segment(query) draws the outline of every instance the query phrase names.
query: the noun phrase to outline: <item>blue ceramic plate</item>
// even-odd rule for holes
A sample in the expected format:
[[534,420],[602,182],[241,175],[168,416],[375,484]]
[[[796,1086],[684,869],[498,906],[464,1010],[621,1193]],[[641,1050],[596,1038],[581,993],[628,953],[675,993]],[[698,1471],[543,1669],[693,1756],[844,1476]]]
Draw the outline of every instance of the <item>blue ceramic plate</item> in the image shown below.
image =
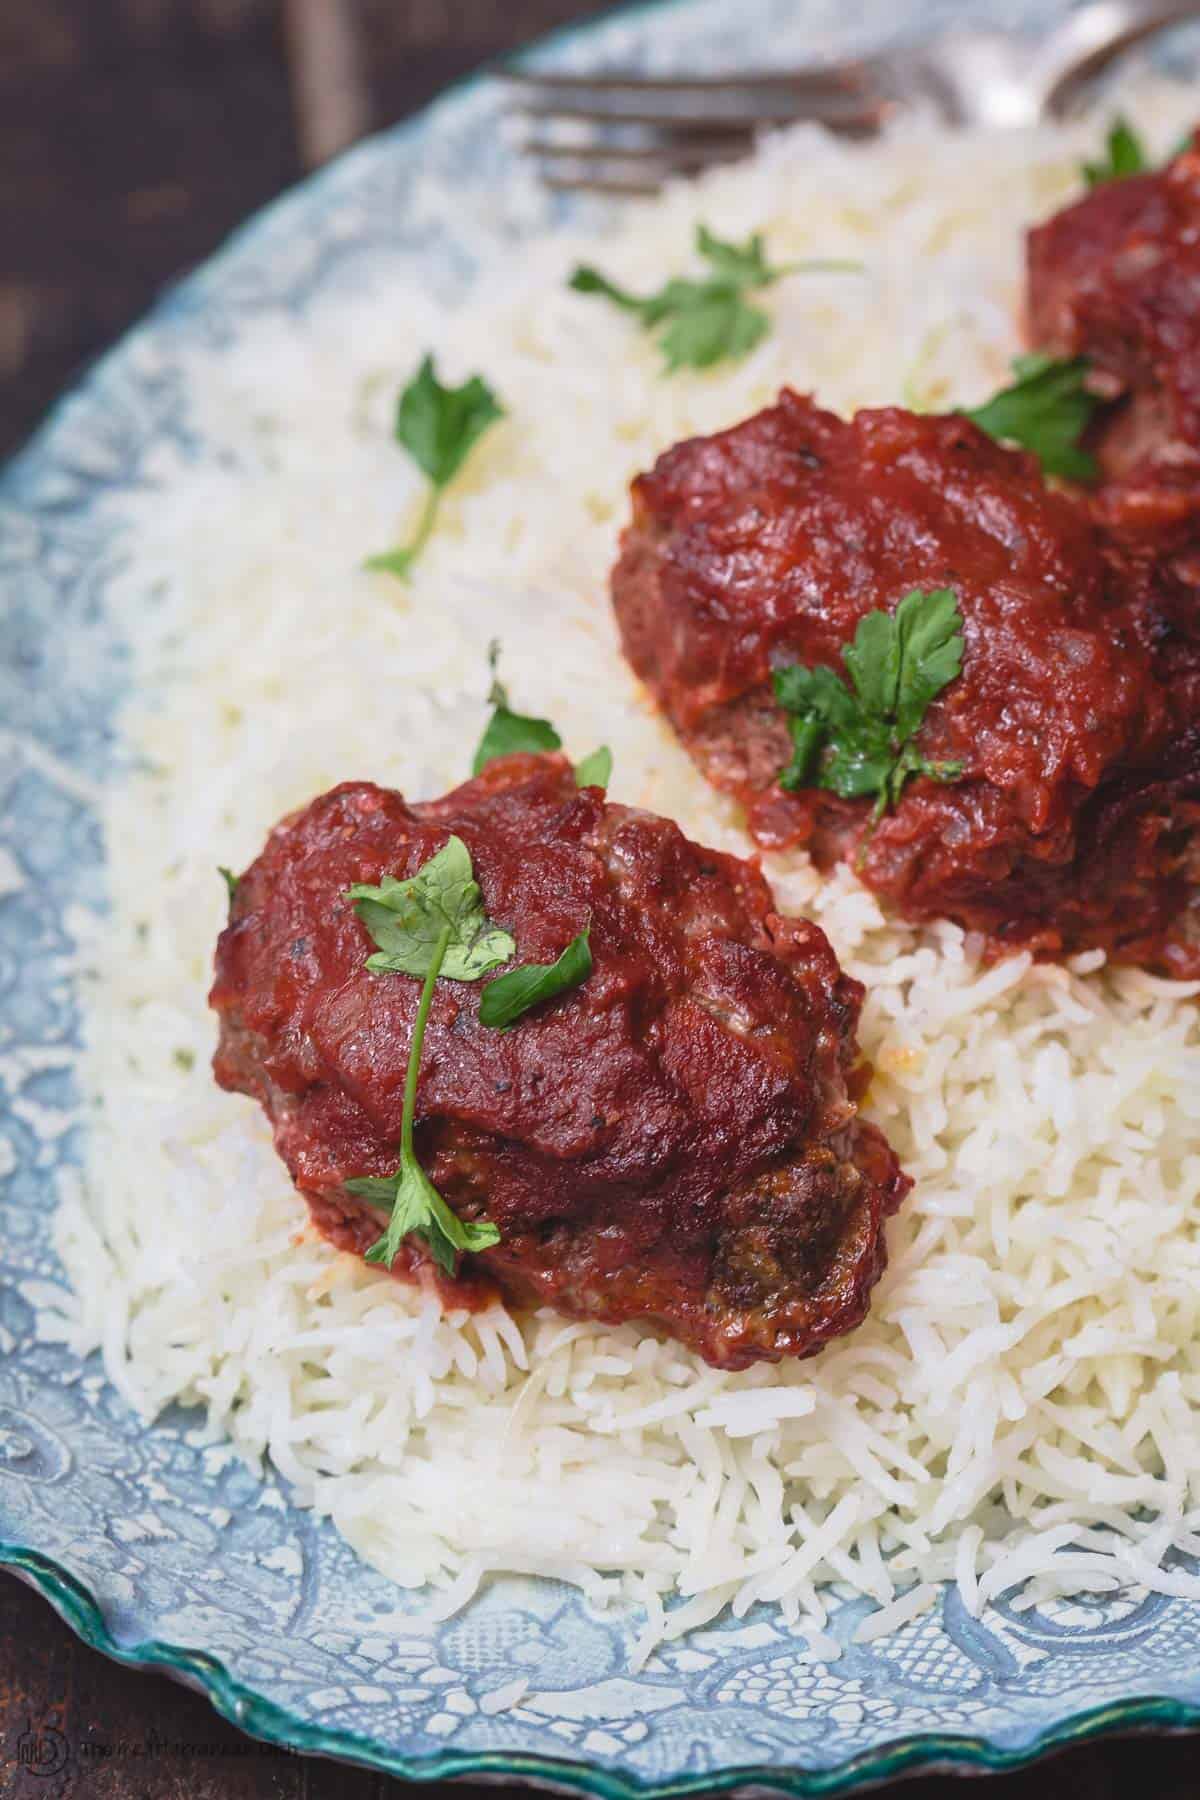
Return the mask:
[[[918,1765],[1011,1766],[1072,1738],[1140,1724],[1200,1725],[1200,1608],[1156,1597],[1110,1596],[1017,1614],[1000,1605],[975,1622],[954,1597],[883,1644],[849,1645],[862,1603],[845,1606],[832,1627],[849,1646],[836,1664],[807,1663],[778,1619],[765,1612],[663,1649],[636,1679],[625,1674],[628,1625],[591,1615],[573,1590],[550,1582],[500,1582],[431,1637],[395,1640],[380,1626],[396,1592],[276,1488],[230,1464],[215,1470],[182,1412],[145,1431],[91,1363],[39,1338],[38,1320],[64,1279],[47,1245],[46,1213],[58,1171],[80,1161],[81,1127],[69,1124],[79,1001],[66,968],[72,905],[102,903],[105,869],[90,797],[114,761],[110,720],[126,674],[125,648],[106,617],[106,583],[125,553],[113,501],[152,482],[155,455],[167,438],[200,458],[179,353],[198,341],[229,343],[266,312],[303,313],[319,292],[356,279],[374,256],[402,254],[424,284],[451,299],[468,285],[480,258],[578,210],[563,199],[519,207],[497,126],[501,95],[486,77],[457,90],[416,121],[363,146],[268,211],[153,313],[64,404],[0,485],[0,1555],[36,1584],[89,1642],[132,1664],[162,1667],[206,1691],[220,1711],[260,1737],[422,1779],[469,1773],[539,1778],[605,1795],[671,1794],[754,1781],[802,1794],[839,1793]],[[536,54],[548,66],[712,69],[877,46],[889,38],[975,20],[1032,27],[1065,9],[1028,0],[738,0],[674,0],[555,39]],[[453,180],[463,202],[454,217],[426,216],[411,200],[419,171]],[[530,1689],[518,1708],[490,1716],[478,1700],[518,1674]]]

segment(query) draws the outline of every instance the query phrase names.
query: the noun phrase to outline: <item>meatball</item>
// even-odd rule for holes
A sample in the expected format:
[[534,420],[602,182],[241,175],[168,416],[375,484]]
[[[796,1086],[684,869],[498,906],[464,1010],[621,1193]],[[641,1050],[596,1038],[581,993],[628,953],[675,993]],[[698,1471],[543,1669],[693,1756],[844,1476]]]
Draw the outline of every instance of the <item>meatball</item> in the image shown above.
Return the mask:
[[417,1239],[406,1238],[393,1272],[440,1287],[448,1303],[480,1305],[492,1295],[602,1321],[646,1320],[724,1368],[812,1353],[862,1320],[886,1258],[882,1224],[910,1187],[883,1136],[857,1112],[865,1080],[854,1037],[863,995],[815,924],[779,916],[755,866],[692,844],[671,821],[605,801],[600,788],[580,789],[561,755],[502,757],[445,798],[419,805],[369,783],[343,784],[280,824],[238,885],[217,951],[211,1002],[221,1018],[216,1080],[261,1102],[272,1122],[277,1147],[318,1228],[339,1247],[362,1253],[381,1232],[381,1215],[346,1190],[349,1178],[389,1175],[396,1166],[405,1077],[421,983],[363,967],[373,942],[345,893],[352,885],[411,875],[455,833],[468,847],[488,915],[516,938],[516,962],[550,962],[590,923],[592,974],[503,1033],[480,1023],[478,983],[436,982],[420,1065],[415,1146],[424,1169],[460,1219],[487,1217],[501,1230],[498,1245],[462,1258],[453,1277],[440,1274]]
[[1035,345],[1059,355],[1087,357],[1096,391],[1124,402],[1104,418],[1097,446],[1106,474],[1122,479],[1155,463],[1200,465],[1200,141],[1195,141],[1162,170],[1104,183],[1028,234],[1028,329]]
[[1139,627],[1169,698],[1180,740],[1188,740],[1200,725],[1200,143],[1195,142],[1161,170],[1103,184],[1028,234],[1028,316],[1032,342],[1055,353],[1087,357],[1092,384],[1111,400],[1091,431],[1102,474],[1101,484],[1078,503],[1089,507],[1118,587],[1123,588],[1138,612]]
[[1167,702],[1174,728],[1173,756],[1193,756],[1200,733],[1200,480],[1177,462],[1148,460],[1123,478],[1106,480],[1082,500],[1090,509],[1114,590],[1122,593]]
[[[1195,778],[1175,765],[1171,726],[1141,614],[1118,582],[1086,508],[1046,486],[1035,458],[997,445],[965,418],[918,416],[893,408],[862,412],[847,423],[787,390],[776,404],[727,432],[677,445],[633,485],[633,514],[613,576],[613,600],[625,653],[709,780],[745,803],[750,830],[763,845],[807,844],[820,864],[851,856],[863,881],[913,921],[945,916],[986,933],[994,946],[1060,954],[1098,945],[1122,960],[1180,969],[1194,954],[1171,934],[1191,889],[1178,826],[1179,785]],[[842,670],[842,650],[867,612],[894,609],[909,589],[952,588],[963,622],[963,672],[927,708],[918,741],[926,758],[960,765],[958,780],[912,779],[889,814],[873,822],[869,801],[842,799],[815,786],[787,794],[777,782],[792,749],[787,719],[773,697],[772,671],[791,663]]]

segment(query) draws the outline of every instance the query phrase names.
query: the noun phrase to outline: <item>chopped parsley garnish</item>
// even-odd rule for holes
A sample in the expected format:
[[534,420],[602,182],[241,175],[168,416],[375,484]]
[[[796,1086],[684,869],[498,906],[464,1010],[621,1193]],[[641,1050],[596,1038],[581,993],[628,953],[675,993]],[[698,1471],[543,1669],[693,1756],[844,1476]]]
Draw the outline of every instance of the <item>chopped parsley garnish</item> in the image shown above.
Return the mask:
[[[563,740],[548,720],[516,713],[511,709],[507,690],[496,675],[499,653],[499,642],[493,639],[488,650],[489,665],[493,677],[487,700],[493,711],[476,750],[472,765],[472,775],[477,775],[493,760],[511,754],[552,752],[561,748]],[[586,756],[575,769],[578,787],[596,785],[607,788],[612,766],[611,750],[603,746]]]
[[[516,943],[508,932],[487,918],[466,845],[455,835],[407,880],[385,876],[378,886],[357,885],[346,891],[378,948],[364,966],[375,972],[401,972],[423,979],[412,1037],[403,1098],[399,1168],[388,1177],[357,1177],[346,1180],[346,1189],[375,1207],[391,1209],[386,1232],[365,1252],[366,1260],[392,1266],[403,1240],[411,1234],[421,1238],[440,1267],[453,1274],[459,1253],[481,1251],[500,1241],[500,1230],[488,1220],[461,1220],[438,1192],[417,1160],[414,1147],[414,1120],[423,1042],[437,979],[476,981],[513,955]],[[481,993],[480,1023],[506,1031],[534,1007],[580,984],[592,970],[588,928],[571,942],[552,965],[523,965],[487,984]]]
[[577,763],[575,770],[575,778],[578,787],[597,786],[606,790],[611,777],[613,763],[612,751],[606,746],[601,746]]
[[590,927],[573,939],[553,963],[522,965],[488,983],[481,993],[479,1017],[482,1024],[502,1031],[507,1030],[532,1008],[581,984],[591,972],[592,962],[589,941]]
[[219,864],[218,871],[226,886],[229,902],[232,903],[238,887],[238,877],[227,867]]
[[[1154,166],[1138,133],[1123,117],[1117,116],[1107,137],[1105,158],[1096,162],[1084,162],[1082,172],[1089,188],[1148,171]],[[1188,130],[1171,149],[1165,161],[1169,163],[1192,149],[1195,137],[1194,131]]]
[[379,949],[366,962],[368,969],[404,972],[424,979],[410,1047],[403,1101],[399,1167],[392,1176],[352,1178],[344,1186],[374,1206],[391,1208],[387,1230],[366,1252],[366,1260],[391,1266],[405,1237],[411,1234],[421,1238],[440,1267],[453,1274],[459,1252],[483,1250],[501,1240],[497,1227],[488,1221],[460,1220],[438,1192],[417,1160],[412,1141],[421,1052],[437,978],[474,982],[514,954],[514,939],[487,918],[467,846],[455,835],[408,880],[385,877],[378,887],[354,886],[347,893]]
[[438,973],[448,979],[473,982],[510,957],[516,946],[510,934],[487,919],[467,847],[456,835],[413,876],[402,880],[385,874],[379,886],[357,885],[347,891],[377,947],[365,965],[373,971],[426,976],[443,934],[446,940],[437,957]]
[[488,649],[489,666],[493,677],[487,698],[493,711],[476,751],[472,764],[472,775],[477,775],[492,761],[499,757],[520,753],[541,753],[560,749],[562,740],[548,720],[518,714],[510,708],[507,690],[496,674],[499,655],[499,642],[493,639]]
[[1108,133],[1104,158],[1095,162],[1084,162],[1082,172],[1089,188],[1143,172],[1151,166],[1142,139],[1123,117],[1117,116]]
[[710,273],[702,279],[673,278],[650,296],[632,294],[589,265],[576,266],[568,285],[577,292],[601,296],[637,316],[644,330],[661,330],[658,339],[667,374],[683,367],[706,368],[723,359],[745,357],[769,330],[769,316],[747,299],[747,295],[766,289],[785,276],[799,272],[862,271],[859,263],[842,261],[810,261],[774,266],[767,261],[762,234],[755,233],[743,244],[721,241],[701,224],[696,233],[696,251],[709,265]]
[[918,752],[914,740],[930,702],[960,674],[963,651],[962,621],[952,589],[911,590],[892,613],[877,609],[860,620],[853,641],[842,650],[852,687],[827,666],[788,665],[774,671],[775,696],[788,714],[793,741],[793,757],[778,779],[786,790],[815,785],[848,798],[875,797],[874,820],[895,805],[908,778],[920,773],[938,781],[952,781],[961,774],[961,762],[930,762]]
[[411,541],[406,545],[369,558],[365,567],[406,579],[432,531],[443,491],[459,471],[473,446],[491,424],[503,416],[503,408],[482,378],[476,375],[458,388],[442,386],[437,377],[432,356],[426,355],[417,373],[399,396],[394,427],[394,438],[407,451],[428,479],[429,489]]
[[1015,382],[978,409],[965,409],[965,415],[996,441],[1015,443],[1037,454],[1046,473],[1082,482],[1093,478],[1097,472],[1094,458],[1078,446],[1102,399],[1087,389],[1088,364],[1084,358],[1060,360],[1038,351],[1013,359]]

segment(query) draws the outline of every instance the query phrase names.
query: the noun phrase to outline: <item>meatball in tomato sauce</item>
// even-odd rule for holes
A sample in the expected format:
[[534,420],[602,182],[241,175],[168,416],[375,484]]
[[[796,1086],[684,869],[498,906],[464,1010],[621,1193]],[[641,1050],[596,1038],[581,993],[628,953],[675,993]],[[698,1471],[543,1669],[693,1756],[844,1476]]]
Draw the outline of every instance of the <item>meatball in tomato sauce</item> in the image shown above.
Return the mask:
[[1088,434],[1099,463],[1100,484],[1078,500],[1090,510],[1117,582],[1135,605],[1141,633],[1167,695],[1181,740],[1194,739],[1200,728],[1200,147],[1195,139],[1161,169],[1106,182],[1030,232],[1028,240],[1028,331],[1033,344],[1056,355],[1081,356],[1087,361],[1089,384],[1107,400]]
[[1091,386],[1116,405],[1103,418],[1097,446],[1105,473],[1122,480],[1160,460],[1167,466],[1200,458],[1200,148],[1195,140],[1160,170],[1104,182],[1028,234],[1028,329],[1033,344],[1057,356],[1087,358]]
[[340,786],[280,824],[238,884],[218,947],[211,1000],[221,1020],[216,1080],[261,1102],[273,1125],[276,1145],[318,1228],[340,1248],[363,1253],[380,1234],[381,1216],[346,1185],[394,1171],[421,981],[364,967],[374,945],[347,892],[357,885],[410,877],[455,836],[467,846],[487,917],[512,937],[517,963],[547,965],[587,929],[592,970],[580,984],[535,1006],[507,1031],[481,1023],[479,982],[435,981],[419,1065],[414,1146],[422,1167],[459,1220],[491,1220],[500,1241],[439,1272],[417,1236],[405,1239],[394,1272],[439,1286],[448,1302],[481,1304],[496,1291],[519,1305],[549,1305],[574,1318],[647,1321],[724,1368],[812,1353],[862,1320],[885,1259],[883,1222],[910,1186],[882,1135],[858,1111],[865,1080],[855,1036],[863,995],[815,924],[780,916],[755,865],[693,844],[671,821],[606,801],[599,787],[580,788],[561,755],[503,757],[444,798],[420,805],[367,782]]
[[[1117,959],[1183,972],[1197,964],[1182,920],[1193,888],[1187,859],[1195,822],[1187,813],[1200,771],[1170,714],[1140,611],[1115,572],[1086,506],[1047,487],[1035,457],[994,443],[963,416],[917,416],[893,407],[860,413],[848,422],[785,390],[776,404],[726,432],[678,444],[633,484],[633,513],[613,576],[613,600],[625,654],[707,778],[745,804],[750,830],[763,846],[807,845],[822,866],[842,857],[902,915],[917,922],[945,916],[986,934],[995,949],[1024,948],[1052,956],[1100,946]],[[812,784],[787,792],[781,782],[794,748],[788,717],[776,698],[778,672],[795,665],[847,675],[845,652],[868,613],[894,613],[911,590],[952,591],[961,621],[961,669],[927,705],[913,743],[919,766],[886,808]]]

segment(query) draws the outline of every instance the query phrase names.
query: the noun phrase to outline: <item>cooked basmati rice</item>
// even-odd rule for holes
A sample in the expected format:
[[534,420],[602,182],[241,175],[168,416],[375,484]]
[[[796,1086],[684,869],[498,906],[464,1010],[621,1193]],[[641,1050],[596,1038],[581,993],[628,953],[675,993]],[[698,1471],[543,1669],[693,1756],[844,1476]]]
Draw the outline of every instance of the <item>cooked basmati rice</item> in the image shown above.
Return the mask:
[[[912,1619],[950,1579],[970,1611],[1021,1585],[1029,1600],[1129,1583],[1200,1598],[1200,1583],[1171,1554],[1200,1552],[1200,1019],[1191,989],[1080,957],[1071,968],[978,961],[978,947],[949,923],[918,932],[888,920],[845,869],[823,883],[801,855],[766,860],[782,906],[816,916],[869,992],[861,1037],[877,1071],[869,1102],[917,1185],[889,1232],[891,1263],[865,1326],[812,1361],[721,1374],[657,1335],[535,1316],[450,1312],[319,1240],[276,1158],[258,1108],[216,1090],[207,1068],[215,1031],[203,997],[225,900],[215,864],[244,865],[279,815],[344,777],[371,777],[423,798],[462,779],[485,714],[485,642],[498,633],[515,705],[560,721],[574,755],[607,741],[616,753],[612,796],[672,814],[699,840],[747,850],[733,813],[695,774],[621,664],[605,593],[629,477],[676,437],[732,422],[790,382],[840,409],[893,400],[928,406],[975,402],[998,383],[1017,344],[1022,228],[1070,195],[1096,123],[1012,135],[956,134],[912,120],[879,145],[846,147],[805,128],[770,142],[754,160],[632,211],[603,243],[548,238],[447,315],[395,268],[306,316],[251,324],[230,349],[196,356],[194,399],[212,455],[159,470],[160,486],[130,517],[131,564],[116,593],[136,652],[136,687],[122,719],[131,772],[104,802],[114,915],[95,931],[85,1084],[96,1098],[85,1187],[64,1197],[57,1236],[79,1299],[65,1329],[80,1349],[101,1345],[111,1379],[148,1419],[173,1399],[201,1405],[247,1459],[270,1458],[296,1491],[398,1584],[431,1587],[430,1617],[452,1613],[492,1570],[543,1572],[645,1608],[639,1659],[661,1638],[769,1601],[830,1656],[823,1589],[835,1581],[879,1604],[864,1640]],[[865,273],[794,276],[769,292],[772,332],[744,363],[663,379],[654,347],[620,312],[566,291],[565,272],[584,254],[637,288],[687,267],[699,219],[731,237],[762,229],[774,258],[852,257]],[[393,395],[427,347],[454,379],[483,371],[508,409],[451,493],[411,589],[361,571],[362,558],[402,535],[418,495],[417,476],[388,437]],[[1164,147],[1190,119],[1186,92],[1148,88],[1125,103]]]

